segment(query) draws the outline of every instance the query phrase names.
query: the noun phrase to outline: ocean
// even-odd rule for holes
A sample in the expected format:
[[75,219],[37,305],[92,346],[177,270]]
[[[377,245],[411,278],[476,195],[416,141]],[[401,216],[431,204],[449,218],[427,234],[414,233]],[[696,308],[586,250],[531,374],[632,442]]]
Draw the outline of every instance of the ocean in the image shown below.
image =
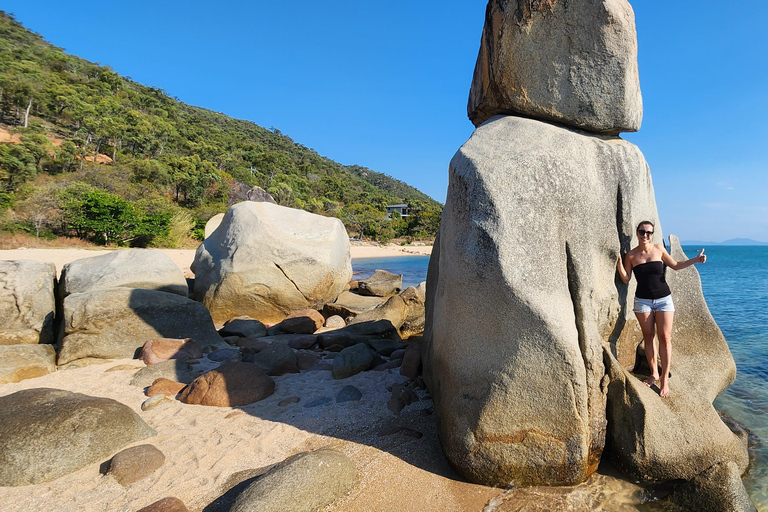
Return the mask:
[[[768,246],[706,246],[707,263],[696,267],[700,273],[704,295],[711,313],[726,338],[737,365],[737,378],[733,384],[715,400],[715,407],[740,422],[756,435],[758,442],[753,451],[755,457],[754,464],[744,481],[753,501],[761,511],[768,511]],[[426,279],[429,256],[407,256],[387,258],[355,259],[352,263],[355,274],[352,279],[365,279],[377,269],[403,274],[403,287],[415,285]],[[695,256],[702,247],[683,247],[689,257]],[[702,378],[706,378],[706,368],[702,368]]]

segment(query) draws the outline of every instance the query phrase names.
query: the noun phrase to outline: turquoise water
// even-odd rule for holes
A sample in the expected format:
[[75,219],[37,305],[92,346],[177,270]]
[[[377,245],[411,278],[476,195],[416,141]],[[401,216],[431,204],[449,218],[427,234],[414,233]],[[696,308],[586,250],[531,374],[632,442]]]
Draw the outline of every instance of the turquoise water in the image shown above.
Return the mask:
[[[745,247],[725,246],[706,247],[707,264],[697,266],[701,276],[703,291],[711,313],[725,336],[737,365],[738,372],[736,380],[715,402],[716,408],[736,419],[763,440],[754,450],[755,462],[750,472],[743,480],[759,511],[768,510],[768,246]],[[354,279],[362,279],[369,276],[378,268],[403,274],[403,286],[415,285],[425,280],[429,257],[407,256],[402,257],[353,260]],[[683,247],[689,257],[695,255],[701,247]]]
[[[751,471],[744,479],[745,484],[759,510],[768,510],[768,246],[742,247],[706,247],[707,264],[697,266],[701,277],[704,294],[711,313],[727,340],[737,366],[737,380],[715,402],[716,408],[731,416],[751,430],[761,441],[754,451],[756,461]],[[695,255],[700,248],[684,247],[687,256]]]

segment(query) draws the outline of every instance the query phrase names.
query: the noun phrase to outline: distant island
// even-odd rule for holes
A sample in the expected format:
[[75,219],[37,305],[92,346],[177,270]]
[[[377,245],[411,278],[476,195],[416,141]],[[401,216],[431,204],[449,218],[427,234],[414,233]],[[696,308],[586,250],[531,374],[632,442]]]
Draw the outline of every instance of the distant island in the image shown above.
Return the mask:
[[768,242],[762,242],[747,238],[735,238],[719,242],[692,240],[681,241],[681,245],[694,246],[708,246],[716,245],[725,246],[764,246],[768,245]]

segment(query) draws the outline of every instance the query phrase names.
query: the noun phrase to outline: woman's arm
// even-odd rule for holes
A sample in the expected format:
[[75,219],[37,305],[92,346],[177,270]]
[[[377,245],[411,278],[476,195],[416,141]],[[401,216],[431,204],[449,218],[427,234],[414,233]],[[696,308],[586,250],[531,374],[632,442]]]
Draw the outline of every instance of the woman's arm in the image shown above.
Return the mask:
[[631,263],[629,254],[625,255],[623,262],[620,253],[617,258],[617,271],[618,269],[620,279],[626,284],[629,282],[631,275]]
[[661,246],[662,252],[662,261],[670,268],[674,270],[680,270],[688,267],[697,263],[705,263],[707,258],[704,254],[704,249],[702,249],[696,257],[687,260],[682,262],[678,262],[673,258],[669,254],[663,246]]

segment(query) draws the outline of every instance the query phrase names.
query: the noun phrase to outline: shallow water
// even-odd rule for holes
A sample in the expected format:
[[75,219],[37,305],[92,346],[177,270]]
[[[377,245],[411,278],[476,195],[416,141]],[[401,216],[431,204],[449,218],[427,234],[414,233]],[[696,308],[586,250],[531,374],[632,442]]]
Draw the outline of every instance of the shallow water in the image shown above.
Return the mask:
[[[745,485],[759,511],[768,511],[768,246],[745,247],[725,246],[706,247],[708,258],[706,265],[696,265],[701,277],[704,294],[711,313],[725,336],[737,365],[738,374],[735,382],[715,402],[715,407],[732,417],[752,431],[761,442],[753,449],[755,460],[749,474],[744,477]],[[406,256],[387,258],[357,259],[352,262],[355,273],[354,280],[370,276],[377,268],[403,274],[403,287],[414,286],[426,279],[429,256]],[[701,247],[683,247],[689,256],[695,255]]]

